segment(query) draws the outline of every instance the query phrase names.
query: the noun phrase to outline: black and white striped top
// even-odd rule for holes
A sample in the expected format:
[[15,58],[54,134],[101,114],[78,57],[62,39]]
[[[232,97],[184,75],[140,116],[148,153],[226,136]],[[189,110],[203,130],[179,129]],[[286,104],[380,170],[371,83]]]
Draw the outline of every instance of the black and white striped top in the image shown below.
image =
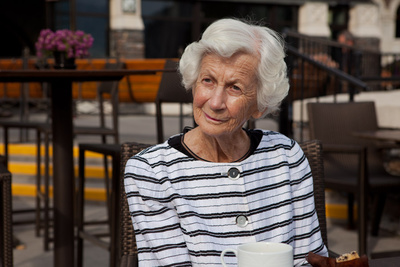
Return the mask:
[[[314,204],[312,178],[309,165],[302,150],[296,142],[277,132],[263,131],[262,139],[254,153],[242,161],[233,163],[214,163],[195,159],[186,155],[172,147],[167,142],[148,148],[130,159],[125,167],[125,188],[127,195],[137,242],[140,266],[220,266],[220,253],[227,248],[235,248],[240,244],[259,241],[281,242],[293,245],[295,265],[302,263],[309,250],[327,257],[327,250],[324,245],[321,236]],[[224,258],[229,264],[236,265],[236,259],[233,255]],[[240,173],[234,178],[227,175],[235,167]]]

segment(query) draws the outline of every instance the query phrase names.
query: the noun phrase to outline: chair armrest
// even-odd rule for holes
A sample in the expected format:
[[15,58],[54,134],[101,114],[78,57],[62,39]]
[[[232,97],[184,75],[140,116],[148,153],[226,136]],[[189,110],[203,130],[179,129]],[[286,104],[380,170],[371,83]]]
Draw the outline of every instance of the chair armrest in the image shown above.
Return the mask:
[[119,266],[122,267],[137,267],[138,265],[138,261],[137,254],[131,255],[130,255],[127,254],[122,256],[121,261]]

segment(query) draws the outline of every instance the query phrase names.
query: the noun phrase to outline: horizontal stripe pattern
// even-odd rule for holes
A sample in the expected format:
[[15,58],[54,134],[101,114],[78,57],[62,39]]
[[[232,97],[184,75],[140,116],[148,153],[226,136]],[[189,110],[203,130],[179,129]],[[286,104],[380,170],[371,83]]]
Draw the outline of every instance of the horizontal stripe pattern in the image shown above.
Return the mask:
[[[125,187],[135,232],[141,266],[220,266],[220,253],[227,248],[234,248],[241,244],[259,241],[281,242],[291,244],[294,248],[295,264],[303,262],[305,255],[310,251],[326,256],[327,252],[321,238],[317,217],[314,206],[312,178],[310,168],[302,150],[296,142],[276,132],[263,131],[263,137],[256,151],[249,157],[241,162],[229,163],[215,163],[202,161],[191,158],[169,146],[167,142],[148,148],[130,159],[125,167]],[[247,216],[248,224],[244,227],[236,226],[236,217],[242,215]],[[228,170],[234,167],[240,171],[240,177],[235,180],[228,177]],[[227,256],[227,265],[236,266],[236,258]]]

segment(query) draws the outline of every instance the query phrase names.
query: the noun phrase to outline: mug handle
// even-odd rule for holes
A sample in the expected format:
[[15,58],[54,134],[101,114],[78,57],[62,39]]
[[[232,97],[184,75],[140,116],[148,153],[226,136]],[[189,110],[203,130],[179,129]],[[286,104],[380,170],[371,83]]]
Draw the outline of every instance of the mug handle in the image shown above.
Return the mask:
[[221,262],[223,266],[223,267],[227,267],[227,266],[224,261],[224,257],[227,252],[233,252],[237,258],[237,250],[228,248],[228,249],[223,250],[220,257],[221,258]]

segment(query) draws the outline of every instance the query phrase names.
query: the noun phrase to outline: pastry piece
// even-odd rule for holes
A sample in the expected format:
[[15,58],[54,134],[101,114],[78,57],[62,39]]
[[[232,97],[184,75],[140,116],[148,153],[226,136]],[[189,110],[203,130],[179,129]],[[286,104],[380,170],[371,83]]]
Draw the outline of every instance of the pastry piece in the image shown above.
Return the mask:
[[345,253],[340,256],[336,258],[336,262],[344,262],[360,258],[357,252],[355,251],[353,251],[349,253]]
[[[314,267],[367,267],[369,266],[368,259],[366,255],[361,256],[361,257],[350,260],[339,262],[334,258],[325,257],[309,252],[307,258],[306,258],[309,264],[310,264]],[[355,255],[351,256],[354,257]]]

